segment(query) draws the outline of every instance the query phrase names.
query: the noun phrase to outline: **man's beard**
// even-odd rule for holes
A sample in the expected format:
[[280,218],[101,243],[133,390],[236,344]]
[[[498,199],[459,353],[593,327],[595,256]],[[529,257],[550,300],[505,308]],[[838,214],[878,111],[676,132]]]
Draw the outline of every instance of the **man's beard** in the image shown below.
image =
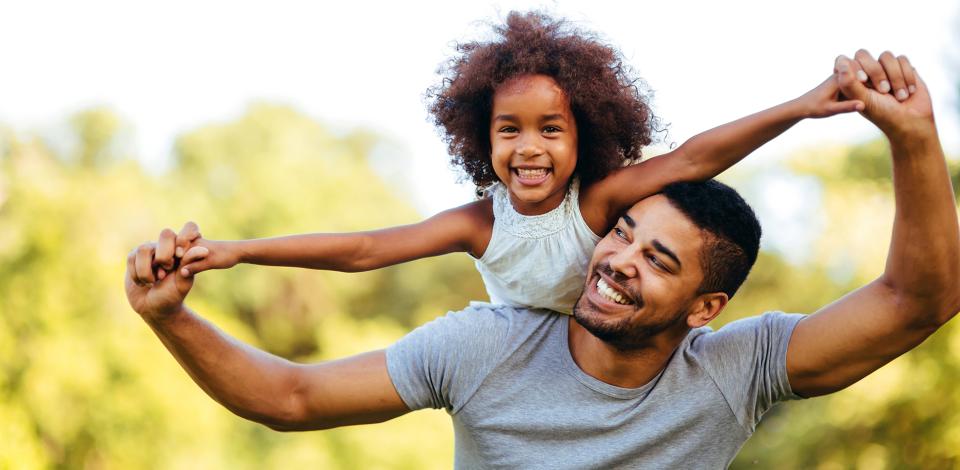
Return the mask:
[[[686,308],[680,309],[665,321],[653,324],[633,324],[640,319],[631,316],[617,320],[604,320],[602,314],[596,311],[596,307],[586,297],[585,292],[592,287],[587,285],[573,308],[574,320],[594,336],[617,349],[623,351],[633,351],[650,347],[650,339],[664,331],[686,321]],[[596,270],[605,274],[618,283],[623,276],[611,269],[608,263],[597,264]],[[641,309],[645,305],[639,292],[630,290],[631,297],[637,302],[634,306],[635,310]],[[625,287],[620,283],[621,288]]]

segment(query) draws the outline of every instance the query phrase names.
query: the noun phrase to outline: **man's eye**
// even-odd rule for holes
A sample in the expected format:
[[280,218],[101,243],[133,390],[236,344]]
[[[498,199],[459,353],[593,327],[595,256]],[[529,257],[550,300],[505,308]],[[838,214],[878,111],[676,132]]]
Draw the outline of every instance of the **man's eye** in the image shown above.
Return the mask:
[[617,237],[624,239],[626,239],[626,235],[624,231],[618,227],[614,227],[613,231]]
[[650,255],[649,254],[648,258],[652,264],[656,266],[656,267],[665,271],[669,270],[668,269],[656,256]]

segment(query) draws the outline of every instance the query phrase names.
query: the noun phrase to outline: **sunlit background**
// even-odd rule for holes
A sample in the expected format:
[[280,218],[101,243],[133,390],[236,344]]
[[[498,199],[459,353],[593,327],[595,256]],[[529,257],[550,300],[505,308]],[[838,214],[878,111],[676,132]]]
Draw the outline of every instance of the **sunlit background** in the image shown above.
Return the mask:
[[[908,55],[931,89],[946,154],[959,157],[960,9],[955,2],[779,2],[346,2],[0,2],[0,294],[0,468],[450,468],[453,430],[443,412],[418,412],[387,424],[313,433],[280,434],[235,417],[202,394],[126,304],[121,283],[126,251],[165,228],[195,219],[208,238],[248,238],[301,232],[359,230],[411,222],[472,199],[473,188],[449,168],[445,147],[427,117],[423,95],[457,40],[482,38],[509,10],[540,8],[594,31],[619,48],[655,93],[653,105],[669,131],[647,153],[652,156],[706,129],[800,95],[830,74],[834,57],[864,47],[876,54],[887,49]],[[723,176],[758,209],[767,234],[761,258],[746,286],[714,326],[770,309],[810,312],[879,274],[883,266],[893,211],[887,150],[877,130],[857,115],[801,123]],[[190,304],[231,333],[262,348],[299,361],[316,361],[385,346],[419,323],[485,295],[467,255],[430,259],[376,272],[352,275],[248,266],[201,275]],[[960,468],[960,329],[951,324],[918,348],[841,394],[775,407],[733,465],[737,468]],[[950,159],[956,187],[960,167]]]

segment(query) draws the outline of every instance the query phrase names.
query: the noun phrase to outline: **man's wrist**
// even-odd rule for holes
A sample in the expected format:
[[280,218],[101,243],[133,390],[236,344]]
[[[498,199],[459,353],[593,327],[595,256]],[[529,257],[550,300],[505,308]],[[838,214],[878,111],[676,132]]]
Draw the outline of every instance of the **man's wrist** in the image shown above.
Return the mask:
[[913,152],[917,152],[929,149],[940,149],[940,142],[938,134],[934,123],[915,126],[889,129],[884,132],[888,139],[892,149]]
[[169,325],[181,318],[189,314],[189,310],[183,302],[182,302],[177,305],[169,309],[165,309],[162,311],[152,312],[140,314],[144,321],[153,326],[158,327],[164,327]]

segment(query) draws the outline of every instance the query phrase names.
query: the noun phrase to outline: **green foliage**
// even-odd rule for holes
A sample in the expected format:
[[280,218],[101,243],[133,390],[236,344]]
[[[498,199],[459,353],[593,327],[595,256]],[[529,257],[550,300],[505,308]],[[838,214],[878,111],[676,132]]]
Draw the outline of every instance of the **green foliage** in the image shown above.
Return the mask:
[[[417,412],[385,424],[311,433],[278,433],[235,417],[206,396],[185,374],[126,303],[121,284],[126,251],[145,240],[155,239],[160,228],[196,220],[207,238],[251,238],[302,232],[362,230],[417,221],[420,216],[371,170],[367,155],[378,139],[368,131],[338,136],[292,109],[258,104],[237,121],[198,128],[177,140],[175,163],[166,175],[150,175],[115,151],[125,126],[106,109],[83,112],[72,118],[74,148],[61,155],[41,139],[0,128],[0,424],[0,468],[449,468],[453,450],[449,419],[440,412]],[[244,266],[201,274],[190,303],[208,318],[242,340],[298,361],[318,361],[385,347],[415,325],[486,295],[468,255],[425,260],[369,273],[350,274]],[[734,468],[947,468],[960,462],[959,392],[952,385],[960,370],[960,329],[951,324],[918,348],[845,391],[828,397],[781,405],[773,410],[734,463]],[[749,280],[721,317],[720,323],[772,309],[809,313],[878,275],[882,268],[893,212],[887,146],[879,141],[848,149],[827,148],[800,154],[788,163],[795,172],[820,181],[824,231],[808,260],[794,266],[774,253],[763,252]]]
[[[364,154],[375,141],[369,133],[335,137],[307,118],[284,107],[256,106],[237,122],[203,127],[180,138],[176,165],[166,176],[149,176],[134,162],[113,157],[120,121],[104,110],[81,113],[71,121],[80,157],[56,154],[40,139],[0,132],[0,405],[0,468],[270,468],[295,466],[329,468],[447,468],[453,457],[448,419],[441,413],[418,413],[378,427],[351,428],[321,433],[280,434],[236,417],[202,394],[126,304],[121,282],[127,250],[156,236],[160,228],[195,219],[209,238],[255,237],[299,232],[359,230],[416,221],[419,217],[407,203],[396,198],[369,167]],[[197,309],[239,338],[296,360],[317,361],[387,346],[406,331],[408,325],[480,297],[483,289],[467,255],[422,261],[390,270],[359,275],[248,267],[202,274],[191,302]],[[423,432],[437,436],[426,446],[417,437]],[[363,297],[359,310],[352,303]]]
[[120,118],[110,110],[105,108],[95,108],[78,113],[70,119],[78,141],[76,158],[80,165],[86,168],[102,168],[112,163],[115,157],[110,148],[120,130]]

